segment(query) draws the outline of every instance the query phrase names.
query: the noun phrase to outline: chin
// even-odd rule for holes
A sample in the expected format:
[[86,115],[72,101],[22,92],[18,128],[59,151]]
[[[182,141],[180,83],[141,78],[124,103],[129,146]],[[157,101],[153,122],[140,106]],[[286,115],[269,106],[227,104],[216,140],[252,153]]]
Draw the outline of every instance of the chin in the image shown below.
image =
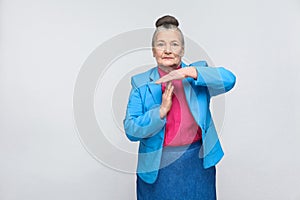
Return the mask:
[[175,69],[178,67],[178,64],[173,63],[175,64],[164,65],[167,67]]
[[162,65],[166,67],[174,67],[175,66],[176,67],[180,64],[178,64],[174,62],[163,62]]

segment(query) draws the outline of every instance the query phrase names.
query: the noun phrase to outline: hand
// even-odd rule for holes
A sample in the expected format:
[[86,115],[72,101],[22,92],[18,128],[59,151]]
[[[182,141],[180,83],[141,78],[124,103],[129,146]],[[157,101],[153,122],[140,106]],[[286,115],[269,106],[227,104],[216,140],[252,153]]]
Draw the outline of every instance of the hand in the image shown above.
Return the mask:
[[171,108],[172,104],[172,98],[174,87],[171,82],[168,82],[164,92],[162,96],[162,102],[160,108],[160,118],[161,118],[165,117]]
[[174,70],[170,72],[166,75],[162,77],[154,83],[158,84],[171,81],[174,80],[179,80],[183,79],[187,77],[191,77],[195,79],[197,78],[197,70],[193,67],[184,67],[186,68],[181,68],[177,70]]

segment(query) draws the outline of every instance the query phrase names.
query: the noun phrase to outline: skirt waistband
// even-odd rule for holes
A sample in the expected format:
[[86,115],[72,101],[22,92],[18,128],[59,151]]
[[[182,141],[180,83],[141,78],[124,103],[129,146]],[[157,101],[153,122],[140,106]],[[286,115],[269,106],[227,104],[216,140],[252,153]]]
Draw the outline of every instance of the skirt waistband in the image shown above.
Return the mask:
[[197,148],[200,148],[202,144],[202,140],[198,140],[200,141],[197,141],[193,143],[187,145],[179,146],[165,146],[163,149],[164,152],[182,152],[190,150]]

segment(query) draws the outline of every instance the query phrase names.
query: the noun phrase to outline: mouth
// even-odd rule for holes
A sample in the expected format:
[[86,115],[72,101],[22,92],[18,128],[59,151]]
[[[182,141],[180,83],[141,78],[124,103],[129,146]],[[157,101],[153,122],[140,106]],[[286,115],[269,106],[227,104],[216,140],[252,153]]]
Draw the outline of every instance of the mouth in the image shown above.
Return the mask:
[[168,60],[175,59],[172,57],[164,57],[161,59]]

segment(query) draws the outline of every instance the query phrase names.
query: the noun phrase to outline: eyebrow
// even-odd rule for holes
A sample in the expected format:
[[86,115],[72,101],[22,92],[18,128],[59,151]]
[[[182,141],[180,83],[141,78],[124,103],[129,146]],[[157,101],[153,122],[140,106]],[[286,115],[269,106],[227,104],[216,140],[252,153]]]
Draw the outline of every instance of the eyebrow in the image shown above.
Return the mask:
[[[181,41],[173,40],[171,41],[169,42],[179,42]],[[156,41],[159,42],[165,42],[167,41],[161,40]]]

